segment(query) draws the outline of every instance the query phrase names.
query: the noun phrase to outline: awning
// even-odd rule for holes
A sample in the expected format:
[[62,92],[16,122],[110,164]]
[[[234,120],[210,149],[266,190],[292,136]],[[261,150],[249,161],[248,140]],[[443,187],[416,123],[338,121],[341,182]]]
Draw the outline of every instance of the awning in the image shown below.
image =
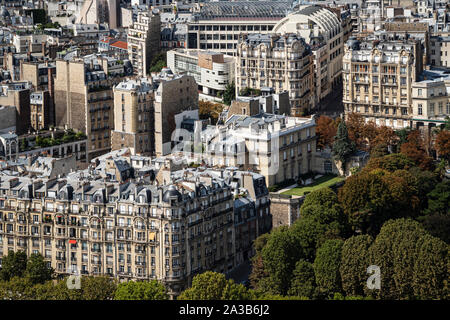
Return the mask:
[[154,232],[150,232],[149,235],[149,239],[150,241],[154,241],[156,237],[156,233]]
[[75,244],[78,242],[75,240],[69,240],[69,244]]

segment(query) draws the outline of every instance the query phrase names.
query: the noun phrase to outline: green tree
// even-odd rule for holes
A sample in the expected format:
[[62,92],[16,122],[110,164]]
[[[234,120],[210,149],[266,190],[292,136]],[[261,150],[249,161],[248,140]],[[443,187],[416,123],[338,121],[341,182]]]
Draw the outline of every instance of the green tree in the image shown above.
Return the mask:
[[300,209],[300,216],[303,218],[310,218],[322,224],[325,224],[338,230],[338,234],[343,236],[347,233],[348,225],[347,216],[345,215],[339,202],[336,193],[331,189],[326,187],[314,191],[308,194]]
[[439,183],[440,179],[438,173],[430,171],[420,169],[419,167],[412,167],[407,171],[415,178],[411,181],[417,190],[417,194],[419,201],[419,210],[422,211],[426,209],[429,205],[429,198],[428,194],[433,191],[433,190]]
[[33,285],[28,278],[21,277],[17,276],[13,276],[7,281],[0,281],[0,300],[29,300],[33,298],[32,293],[32,289]]
[[116,300],[166,300],[170,297],[168,297],[166,289],[163,284],[162,284],[156,280],[152,280],[150,281],[132,281],[120,283],[117,287],[114,298]]
[[419,217],[418,219],[427,231],[431,235],[438,238],[442,240],[448,244],[450,244],[450,214],[441,214],[428,214],[424,216]]
[[438,183],[432,191],[427,194],[428,202],[428,207],[425,211],[426,214],[439,214],[443,215],[450,214],[450,180],[445,180],[444,182]]
[[112,278],[107,276],[103,276],[89,277],[83,276],[81,279],[81,299],[86,300],[112,300],[115,296],[117,286],[116,281]]
[[420,200],[417,195],[417,191],[415,178],[406,170],[398,170],[392,173],[381,169],[376,169],[369,172],[365,170],[348,178],[343,186],[339,191],[339,200],[346,215],[348,215],[349,222],[355,231],[359,231],[376,235],[384,222],[390,219],[417,214],[419,210]]
[[270,233],[264,233],[259,236],[254,240],[253,241],[253,246],[256,252],[256,253],[260,253],[266,244],[268,240],[270,237]]
[[178,298],[178,300],[247,300],[252,298],[251,293],[241,284],[236,284],[232,279],[226,280],[225,275],[220,273],[209,271],[207,271],[201,274],[197,275],[193,278],[192,287],[182,292]]
[[340,273],[342,284],[342,288],[345,293],[350,296],[364,295],[364,290],[368,276],[366,271],[369,266],[369,249],[373,242],[373,238],[368,235],[357,235],[345,240],[342,250],[340,269]]
[[355,144],[349,139],[348,132],[345,122],[341,121],[338,126],[337,134],[336,135],[335,140],[332,147],[332,153],[335,158],[342,163],[343,170],[345,170],[345,164],[348,159],[355,151]]
[[225,90],[222,95],[223,103],[227,105],[231,105],[231,103],[236,97],[236,91],[235,84],[234,80],[231,84],[227,84]]
[[69,289],[67,285],[68,281],[68,277],[64,277],[64,278],[56,282],[50,292],[46,290],[51,288],[47,287],[41,287],[42,291],[42,293],[51,296],[51,300],[82,300],[82,289]]
[[450,290],[449,275],[449,268],[450,266],[448,245],[441,240],[426,234],[419,242],[417,246],[417,257],[414,263],[414,267],[413,288],[415,296],[421,299],[449,299]]
[[312,217],[301,217],[296,220],[289,230],[292,235],[295,246],[295,262],[301,259],[311,262],[314,262],[316,251],[326,240],[339,238],[341,229],[339,225],[334,222],[327,224],[321,223]]
[[24,274],[33,284],[42,283],[46,281],[51,280],[53,275],[54,270],[51,267],[47,266],[47,262],[45,261],[43,256],[39,253],[34,253],[27,259],[26,269]]
[[304,260],[299,260],[296,264],[288,293],[291,296],[298,296],[312,298],[314,297],[316,289],[315,276],[313,266],[311,263]]
[[292,272],[295,267],[295,263],[301,258],[303,254],[301,246],[299,246],[298,237],[294,236],[290,230],[284,228],[275,230],[272,233],[266,244],[262,250],[262,257],[264,266],[264,270],[268,273],[272,289],[272,293],[285,295],[290,285]]
[[419,223],[410,219],[403,219],[389,220],[384,224],[369,250],[370,264],[379,266],[381,271],[381,289],[370,291],[366,289],[367,293],[382,299],[410,299],[414,298],[413,278],[414,272],[414,266],[417,259],[417,252],[416,247],[419,242],[427,233]]
[[2,268],[0,271],[0,279],[7,281],[14,277],[22,277],[25,273],[27,266],[27,254],[23,251],[19,251],[15,252],[13,251],[9,251],[7,256],[3,257],[2,262]]
[[166,57],[164,53],[159,53],[152,58],[149,69],[150,72],[160,72],[166,65]]
[[325,296],[330,296],[342,291],[340,272],[340,268],[342,248],[344,241],[337,239],[333,239],[325,242],[317,251],[315,260],[313,265],[315,277],[319,292]]

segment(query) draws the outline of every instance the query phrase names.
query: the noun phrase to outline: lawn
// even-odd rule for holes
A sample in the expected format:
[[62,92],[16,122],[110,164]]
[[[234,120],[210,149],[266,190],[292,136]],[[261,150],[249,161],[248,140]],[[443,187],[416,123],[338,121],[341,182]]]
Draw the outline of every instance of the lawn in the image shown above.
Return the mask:
[[345,178],[343,177],[339,177],[330,175],[326,175],[322,177],[321,177],[308,186],[300,187],[296,187],[282,193],[283,194],[288,195],[292,195],[303,196],[305,192],[311,192],[319,189],[325,187],[329,187],[341,181],[345,180]]

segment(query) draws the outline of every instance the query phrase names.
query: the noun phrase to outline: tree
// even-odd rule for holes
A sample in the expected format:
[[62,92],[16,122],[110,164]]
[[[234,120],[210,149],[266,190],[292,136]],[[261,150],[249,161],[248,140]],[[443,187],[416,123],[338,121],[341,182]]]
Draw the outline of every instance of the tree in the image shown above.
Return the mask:
[[166,300],[169,298],[167,294],[166,289],[163,284],[162,284],[156,280],[152,280],[150,281],[132,281],[120,283],[117,287],[114,297],[115,300]]
[[322,149],[327,147],[331,147],[334,141],[334,137],[336,136],[337,130],[337,123],[331,118],[323,115],[318,118],[316,128],[317,144],[317,148]]
[[84,300],[112,300],[115,296],[117,286],[116,281],[112,278],[107,276],[87,277],[83,276],[81,279],[81,298]]
[[388,146],[387,145],[383,143],[379,143],[371,149],[370,154],[370,159],[380,158],[385,156],[389,154]]
[[261,91],[260,89],[256,89],[247,87],[243,88],[242,88],[239,93],[242,96],[259,96],[261,95]]
[[364,134],[365,122],[364,118],[360,114],[352,112],[348,114],[346,122],[346,126],[348,131],[348,136],[351,141],[355,144],[356,148],[361,149],[365,149],[366,141],[365,140]]
[[339,238],[341,237],[342,228],[340,224],[335,221],[328,223],[322,223],[313,217],[299,217],[290,228],[290,232],[294,240],[296,248],[296,261],[303,259],[310,262],[314,261],[317,248],[318,248],[327,240]]
[[405,155],[400,153],[396,153],[394,154],[390,154],[382,157],[374,158],[371,157],[367,164],[364,168],[365,171],[371,171],[375,169],[381,169],[386,170],[390,172],[393,172],[397,170],[407,170],[415,166],[414,162]]
[[298,244],[297,240],[288,229],[283,228],[272,231],[271,235],[266,244],[262,250],[262,257],[265,271],[269,274],[269,278],[271,282],[273,293],[285,295],[289,289],[292,273],[296,263],[302,255],[302,251]]
[[417,195],[414,178],[407,170],[398,170],[394,172],[390,172],[380,169],[376,169],[369,172],[364,170],[359,173],[348,178],[343,187],[339,189],[339,200],[342,206],[344,213],[348,216],[349,222],[355,231],[376,235],[384,222],[390,219],[405,216],[410,216],[418,213],[420,201]]
[[342,248],[344,241],[337,239],[333,239],[325,242],[317,251],[313,266],[314,270],[315,278],[319,292],[325,296],[330,296],[342,291],[340,272],[339,273],[340,268]]
[[270,233],[264,233],[259,236],[254,240],[253,241],[253,246],[257,254],[261,252],[270,237]]
[[219,116],[223,109],[222,105],[217,103],[213,103],[209,101],[204,101],[200,100],[199,103],[199,115],[200,119],[211,119],[212,123],[212,124],[216,124]]
[[426,214],[439,214],[443,215],[450,214],[450,180],[445,180],[444,182],[438,183],[432,191],[427,194],[428,202],[428,207],[425,211]]
[[417,247],[417,257],[414,263],[414,267],[413,288],[415,296],[421,299],[448,299],[450,294],[449,271],[450,266],[448,245],[441,240],[432,236],[428,235],[421,238]]
[[32,289],[33,285],[28,278],[21,277],[17,276],[13,276],[7,281],[0,281],[0,300],[29,300],[33,298]]
[[288,293],[291,296],[299,296],[311,298],[315,295],[316,287],[314,270],[312,264],[304,260],[299,260],[296,264]]
[[[380,145],[385,146],[388,148],[388,152],[395,150],[399,142],[399,137],[398,137],[393,129],[389,127],[385,126],[375,126],[376,132],[376,133],[375,137],[371,140],[369,140],[370,148],[370,150],[371,154],[373,149]],[[373,124],[373,122],[369,122],[369,124]]]
[[418,130],[413,130],[408,135],[407,142],[402,144],[400,149],[401,153],[405,154],[408,158],[415,162],[417,166],[418,166],[424,170],[433,170],[434,166],[433,165],[433,159],[429,156],[426,153],[424,145],[423,140]]
[[310,218],[322,224],[328,225],[331,229],[338,230],[336,235],[343,236],[347,234],[349,228],[347,218],[343,211],[336,194],[332,189],[326,187],[314,191],[308,194],[300,209],[300,216],[303,218]]
[[420,241],[427,233],[419,223],[410,219],[402,219],[390,220],[385,223],[381,229],[369,251],[369,263],[380,267],[381,273],[381,289],[370,292],[366,287],[367,294],[368,293],[382,299],[410,299],[414,298],[414,285],[412,280],[414,275],[414,266],[417,260],[417,246]]
[[367,235],[357,235],[345,240],[342,249],[340,269],[340,273],[342,284],[342,288],[345,293],[350,296],[364,295],[364,288],[366,287],[367,275],[366,271],[369,264],[369,249],[373,242],[372,236]]
[[442,240],[448,244],[450,244],[450,214],[442,214],[436,213],[438,214],[430,214],[423,216],[419,217],[418,219],[429,234]]
[[229,106],[234,99],[235,101],[236,95],[236,90],[234,81],[232,81],[232,83],[227,84],[225,90],[222,95],[223,103]]
[[43,256],[39,253],[35,254],[33,253],[28,259],[25,272],[25,276],[34,284],[40,283],[44,283],[44,282],[52,279],[53,274],[54,270],[51,267],[47,266],[47,262],[45,261]]
[[0,271],[0,279],[7,281],[14,277],[22,277],[27,269],[27,254],[23,251],[19,251],[15,252],[13,251],[9,251],[7,256],[3,257],[2,262],[2,268]]
[[265,271],[264,266],[264,262],[261,253],[257,253],[251,260],[252,264],[252,270],[249,276],[250,284],[252,288],[261,291],[265,292],[270,291],[270,280],[268,272]]
[[439,173],[425,170],[422,170],[418,167],[411,167],[408,171],[414,178],[414,185],[417,190],[417,195],[420,201],[419,206],[420,211],[422,211],[428,207],[429,196],[428,195],[439,183],[440,179],[439,177]]
[[345,173],[345,164],[348,159],[355,151],[355,145],[349,138],[347,129],[346,125],[344,121],[340,122],[332,149],[333,156],[339,161],[341,162],[343,169]]
[[178,298],[178,300],[247,300],[252,298],[251,293],[241,284],[236,284],[232,279],[226,280],[225,275],[217,272],[207,271],[194,277],[192,281],[192,287],[182,292]]
[[36,284],[30,288],[31,294],[30,292],[30,296],[32,296],[34,300],[56,300],[56,294],[55,285],[52,280],[41,283]]
[[150,72],[160,72],[166,65],[166,57],[164,53],[159,53],[152,58],[149,69]]

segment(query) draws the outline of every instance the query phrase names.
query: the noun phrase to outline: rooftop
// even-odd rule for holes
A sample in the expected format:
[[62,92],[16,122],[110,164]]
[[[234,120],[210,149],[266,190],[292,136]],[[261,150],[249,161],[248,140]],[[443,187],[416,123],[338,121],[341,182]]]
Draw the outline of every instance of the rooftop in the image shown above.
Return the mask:
[[196,14],[196,18],[200,20],[214,20],[237,19],[235,20],[244,19],[255,18],[263,20],[278,20],[286,16],[291,9],[291,5],[293,1],[240,1],[228,2],[221,1],[217,2],[208,2],[204,4],[199,14]]

